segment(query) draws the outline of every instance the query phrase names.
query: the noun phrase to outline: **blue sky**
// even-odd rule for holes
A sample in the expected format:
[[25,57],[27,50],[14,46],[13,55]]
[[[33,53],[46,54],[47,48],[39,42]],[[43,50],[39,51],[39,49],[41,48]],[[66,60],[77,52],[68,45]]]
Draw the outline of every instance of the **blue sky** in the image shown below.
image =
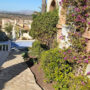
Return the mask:
[[42,0],[0,0],[0,10],[10,11],[14,11],[25,10],[29,10],[40,11],[39,7],[41,7]]

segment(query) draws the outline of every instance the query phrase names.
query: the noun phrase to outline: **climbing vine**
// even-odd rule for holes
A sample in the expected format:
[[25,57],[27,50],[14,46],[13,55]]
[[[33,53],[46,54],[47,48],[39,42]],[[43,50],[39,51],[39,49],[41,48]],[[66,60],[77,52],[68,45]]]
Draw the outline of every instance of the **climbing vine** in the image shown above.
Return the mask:
[[85,44],[87,41],[87,39],[83,38],[82,35],[90,24],[89,19],[90,19],[89,14],[90,8],[88,4],[89,2],[89,0],[60,0],[62,1],[58,4],[63,5],[61,6],[67,9],[67,20],[66,24],[70,25],[71,27],[72,25],[72,28],[69,34],[70,38],[69,36],[70,39],[70,43],[71,42],[74,49],[79,52],[80,51],[86,50],[83,48],[85,48]]

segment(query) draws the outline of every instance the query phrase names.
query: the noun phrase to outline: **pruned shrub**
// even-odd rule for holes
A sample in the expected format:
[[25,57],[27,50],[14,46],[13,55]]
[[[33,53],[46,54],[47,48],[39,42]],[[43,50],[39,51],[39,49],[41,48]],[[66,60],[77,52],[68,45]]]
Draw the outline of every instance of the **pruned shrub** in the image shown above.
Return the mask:
[[45,44],[49,47],[51,48],[52,46],[53,40],[56,38],[57,30],[56,26],[58,22],[58,14],[56,9],[55,11],[41,14],[39,14],[35,17],[31,26],[30,35],[31,36],[35,39],[36,39],[40,41],[41,41],[41,43]]
[[[79,89],[82,88],[82,84],[79,84],[85,80],[84,76],[84,74],[82,66],[85,68],[84,65],[86,64],[85,60],[87,59],[88,55],[84,57],[79,54],[79,55],[74,52],[72,51],[74,50],[68,49],[61,50],[56,48],[54,49],[53,49],[46,51],[42,52],[40,60],[41,60],[41,64],[48,82],[55,82],[55,85],[54,86],[56,90],[68,90],[70,88],[71,90],[71,86],[70,85],[74,86],[76,85],[75,89],[72,90],[81,90]],[[78,80],[78,84],[77,86],[76,81],[74,83],[74,78],[76,80]],[[81,58],[85,58],[80,62],[79,63],[79,59],[81,59]],[[78,89],[77,88],[78,86],[80,88]],[[83,75],[82,77],[79,75]],[[83,77],[84,79],[82,79]],[[73,83],[71,83],[72,81]]]
[[41,53],[41,52],[45,51],[43,50],[47,48],[38,41],[35,41],[32,45],[31,49],[30,47],[29,50],[29,55],[32,57],[39,58],[39,57]]
[[60,51],[60,49],[52,49],[47,51],[46,51],[41,54],[41,58],[40,58],[44,72],[45,72],[45,75],[49,82],[54,82],[52,81],[56,82],[56,88],[60,89],[58,88],[69,87],[66,85],[68,85],[66,81],[67,81],[68,77],[68,75],[72,70],[72,68],[68,62],[63,59],[64,57],[63,53],[58,51]]

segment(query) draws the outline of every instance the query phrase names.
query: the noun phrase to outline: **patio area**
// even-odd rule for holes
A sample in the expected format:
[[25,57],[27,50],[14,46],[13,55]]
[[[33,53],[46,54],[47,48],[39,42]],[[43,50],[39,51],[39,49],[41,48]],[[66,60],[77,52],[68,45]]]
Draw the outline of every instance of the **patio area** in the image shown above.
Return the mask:
[[[11,51],[11,54],[10,52],[9,56],[2,66],[2,68],[0,72],[0,90],[41,90],[41,88],[36,84],[34,76],[31,71],[28,67],[24,61],[22,57],[22,52],[18,50],[17,51],[13,50],[15,51]],[[1,58],[0,60],[1,62]]]

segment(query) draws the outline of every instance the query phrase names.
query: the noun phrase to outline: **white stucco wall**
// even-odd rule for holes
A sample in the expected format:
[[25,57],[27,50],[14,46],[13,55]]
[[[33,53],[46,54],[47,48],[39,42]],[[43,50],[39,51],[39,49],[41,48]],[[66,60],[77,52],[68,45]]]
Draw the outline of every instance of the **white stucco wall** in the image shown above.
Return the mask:
[[[50,6],[53,0],[47,0],[47,12],[51,11],[50,10]],[[55,0],[57,5],[58,5],[60,0]]]
[[[68,26],[64,25],[62,25],[62,29],[61,34],[66,37],[65,38],[64,40],[60,40],[59,47],[60,48],[62,48],[63,50],[64,47],[67,48],[71,45],[69,41],[68,34],[68,33],[70,30],[70,28]],[[58,5],[59,10],[58,15],[59,13],[59,19],[61,15],[62,16],[61,14],[62,10],[61,12],[62,8],[62,3],[60,6],[59,2],[63,0],[56,0],[56,4]],[[47,12],[51,11],[50,10],[50,6],[53,0],[47,0]]]
[[[51,11],[50,10],[50,7],[51,3],[53,0],[47,0],[47,12]],[[60,15],[60,11],[61,13],[62,6],[59,5],[59,2],[62,0],[56,0],[56,4],[58,5],[59,9],[59,17]]]
[[62,36],[64,36],[66,37],[62,40],[60,40],[59,47],[59,48],[63,49],[64,47],[67,48],[71,45],[69,41],[68,34],[69,30],[70,32],[70,27],[65,25],[63,25],[62,30]]
[[50,7],[52,0],[47,0],[47,12],[51,11],[50,10]]

